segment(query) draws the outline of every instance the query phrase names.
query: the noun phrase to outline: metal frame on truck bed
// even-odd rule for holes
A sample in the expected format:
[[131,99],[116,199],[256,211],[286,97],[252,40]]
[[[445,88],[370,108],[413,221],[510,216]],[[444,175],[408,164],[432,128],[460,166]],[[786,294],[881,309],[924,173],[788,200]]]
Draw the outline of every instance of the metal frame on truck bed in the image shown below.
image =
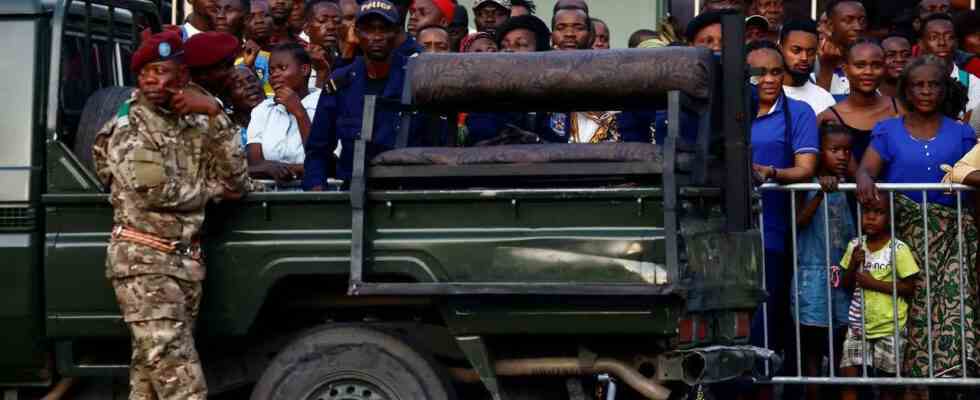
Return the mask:
[[[743,232],[750,229],[749,206],[748,113],[748,94],[743,77],[747,75],[744,62],[745,50],[736,42],[744,36],[744,28],[735,15],[725,16],[726,52],[723,56],[723,74],[711,72],[712,80],[722,74],[724,99],[720,107],[712,102],[716,94],[713,90],[704,98],[695,98],[679,90],[672,90],[652,98],[643,98],[643,104],[651,110],[666,106],[668,113],[666,142],[661,145],[661,159],[657,161],[633,162],[575,162],[526,164],[430,165],[372,165],[367,150],[373,139],[374,118],[380,106],[403,113],[397,146],[406,146],[412,113],[421,109],[432,110],[416,103],[411,79],[413,68],[432,55],[424,55],[409,64],[406,83],[400,105],[372,96],[366,96],[361,136],[355,143],[353,176],[351,190],[353,241],[349,292],[353,294],[449,294],[453,295],[478,294],[668,295],[677,291],[676,278],[680,272],[677,206],[679,192],[690,189],[687,185],[703,187],[708,184],[709,147],[712,137],[712,105],[724,115],[725,176],[723,189],[726,194],[727,228],[729,232]],[[364,277],[370,268],[370,220],[371,182],[379,179],[506,177],[514,178],[593,177],[598,175],[621,176],[658,176],[662,193],[668,285],[554,282],[542,283],[518,282],[467,283],[451,282],[409,283],[371,282]],[[695,114],[699,121],[697,140],[690,153],[679,152],[680,114],[683,110]],[[562,111],[580,111],[613,107],[618,104],[594,104],[584,101]],[[490,104],[479,105],[481,110],[508,111],[527,111],[510,104]],[[622,189],[595,189],[591,194],[597,195]],[[535,106],[543,109],[556,107],[544,101]],[[438,111],[453,113],[474,109],[444,109]],[[682,164],[685,174],[679,178],[678,169]],[[617,105],[629,107],[637,103]],[[709,87],[718,87],[713,80]],[[516,208],[518,199],[513,199]]]

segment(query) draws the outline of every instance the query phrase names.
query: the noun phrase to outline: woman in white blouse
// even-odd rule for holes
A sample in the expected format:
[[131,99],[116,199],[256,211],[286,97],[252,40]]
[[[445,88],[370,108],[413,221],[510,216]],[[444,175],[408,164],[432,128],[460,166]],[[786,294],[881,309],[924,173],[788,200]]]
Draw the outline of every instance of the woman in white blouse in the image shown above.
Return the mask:
[[305,155],[304,145],[309,135],[320,93],[318,89],[310,90],[307,85],[311,71],[311,59],[301,44],[287,43],[272,48],[270,58],[270,81],[275,93],[274,97],[265,100],[252,110],[251,119],[247,131],[247,151],[250,176],[259,179],[273,179],[280,183],[301,179],[303,175]]

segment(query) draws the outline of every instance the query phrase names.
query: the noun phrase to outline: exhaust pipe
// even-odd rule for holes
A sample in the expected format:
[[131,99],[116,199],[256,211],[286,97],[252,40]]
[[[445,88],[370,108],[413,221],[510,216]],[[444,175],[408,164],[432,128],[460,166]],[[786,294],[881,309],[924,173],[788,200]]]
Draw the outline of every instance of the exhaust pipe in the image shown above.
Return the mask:
[[[583,365],[578,358],[536,358],[532,359],[516,359],[500,360],[495,363],[494,368],[497,376],[573,376],[597,374],[605,373],[614,376],[647,398],[653,400],[667,400],[671,393],[670,389],[657,382],[642,375],[635,369],[618,360],[610,358],[599,358],[590,365]],[[473,369],[451,368],[450,372],[456,380],[468,383],[475,383],[481,381],[479,376]]]
[[[659,381],[682,381],[686,384],[691,385],[716,383],[750,375],[753,379],[768,379],[771,375],[771,371],[779,370],[780,358],[770,350],[746,346],[729,347],[725,346],[714,346],[707,348],[673,352],[660,356],[658,360],[657,377]],[[767,361],[769,364],[768,371],[766,365]]]

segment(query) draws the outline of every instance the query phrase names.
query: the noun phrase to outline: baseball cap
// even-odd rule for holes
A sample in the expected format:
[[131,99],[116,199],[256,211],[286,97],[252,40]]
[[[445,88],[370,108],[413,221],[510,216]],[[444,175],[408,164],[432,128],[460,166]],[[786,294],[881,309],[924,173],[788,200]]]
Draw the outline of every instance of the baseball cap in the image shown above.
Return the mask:
[[400,17],[398,11],[392,2],[385,0],[369,0],[361,4],[356,17],[356,22],[360,22],[364,18],[371,15],[378,15],[391,24],[398,24],[400,21]]
[[769,25],[768,21],[764,16],[758,15],[751,15],[746,18],[745,21],[746,26],[753,26],[753,25],[761,27],[765,30],[769,30]]
[[509,10],[511,9],[511,4],[510,0],[474,0],[473,5],[473,9],[475,10],[479,8],[488,3],[496,4]]

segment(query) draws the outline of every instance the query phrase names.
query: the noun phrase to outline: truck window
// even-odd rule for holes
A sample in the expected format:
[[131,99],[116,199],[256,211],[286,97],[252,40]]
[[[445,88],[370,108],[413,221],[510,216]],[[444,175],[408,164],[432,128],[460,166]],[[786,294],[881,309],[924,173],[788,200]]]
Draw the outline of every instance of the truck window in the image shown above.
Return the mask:
[[61,55],[61,82],[59,94],[61,107],[59,113],[61,139],[70,145],[74,141],[83,109],[87,100],[91,94],[100,89],[113,86],[135,86],[135,77],[129,69],[130,59],[135,46],[134,35],[141,29],[135,20],[131,11],[119,8],[112,8],[112,18],[109,18],[109,8],[99,5],[92,5],[88,11],[83,2],[76,1],[72,4],[65,22],[65,30]]
[[4,61],[0,63],[0,77],[3,82],[0,86],[0,98],[4,99],[4,105],[0,109],[0,121],[4,121],[0,133],[0,173],[0,187],[4,188],[0,193],[0,202],[28,202],[33,128],[36,102],[31,100],[35,98],[35,83],[38,78],[38,69],[33,67],[37,58],[36,43],[39,33],[39,22],[30,20],[9,20],[0,25],[0,51]]

